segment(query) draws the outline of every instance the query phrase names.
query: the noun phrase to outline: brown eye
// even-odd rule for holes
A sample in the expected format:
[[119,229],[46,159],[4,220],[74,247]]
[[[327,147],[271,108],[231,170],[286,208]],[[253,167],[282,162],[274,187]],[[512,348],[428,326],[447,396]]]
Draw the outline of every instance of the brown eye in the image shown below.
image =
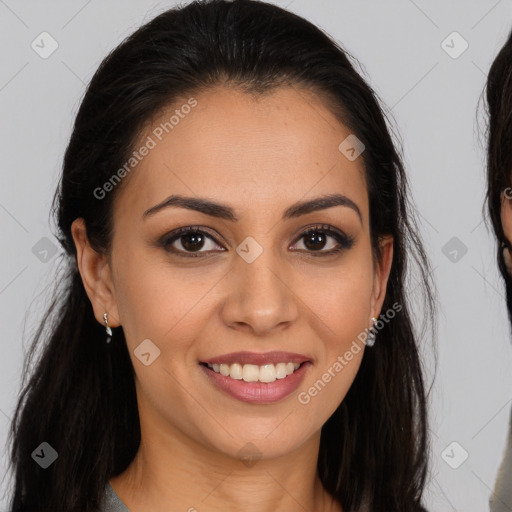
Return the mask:
[[[216,252],[215,249],[223,251],[226,250],[217,243],[213,237],[201,229],[192,227],[184,227],[165,236],[160,240],[159,245],[170,252],[185,256],[200,256],[205,253]],[[202,250],[205,246],[207,250]]]
[[308,234],[305,238],[304,244],[308,249],[313,250],[320,250],[324,248],[326,244],[328,237],[323,232],[315,232]]
[[200,249],[204,246],[205,238],[203,234],[195,232],[196,233],[191,233],[186,235],[182,235],[179,240],[181,240],[181,245],[188,251],[195,251]]
[[[306,252],[309,252],[315,255],[327,255],[343,251],[352,247],[354,242],[354,238],[348,236],[342,232],[334,229],[330,226],[318,226],[307,230],[299,237],[299,241],[304,239],[303,243]],[[300,249],[294,248],[294,250],[304,250]]]

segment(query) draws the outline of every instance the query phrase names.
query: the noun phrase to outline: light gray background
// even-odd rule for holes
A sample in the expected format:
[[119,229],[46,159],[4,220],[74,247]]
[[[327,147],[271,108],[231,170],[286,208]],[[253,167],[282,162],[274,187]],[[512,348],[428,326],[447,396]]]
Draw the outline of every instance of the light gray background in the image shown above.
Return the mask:
[[[482,216],[484,193],[484,136],[478,132],[476,111],[489,66],[512,26],[511,1],[455,1],[397,0],[393,1],[275,0],[277,4],[298,13],[329,32],[364,65],[370,83],[390,109],[403,140],[407,168],[439,294],[439,366],[430,399],[433,444],[432,471],[425,501],[430,511],[485,511],[505,443],[512,395],[512,355],[503,291],[495,265],[494,245]],[[48,214],[73,119],[85,87],[105,54],[139,26],[176,2],[130,1],[30,1],[0,0],[0,87],[1,151],[0,224],[1,229],[0,276],[1,350],[0,367],[0,476],[6,471],[6,435],[20,383],[23,352],[47,304],[46,286],[51,284],[60,251],[43,262],[31,250],[44,236],[54,240],[48,224]],[[48,59],[42,59],[30,46],[42,31],[48,31],[60,46]],[[448,55],[440,44],[455,30],[468,42],[469,48],[456,59]],[[468,249],[465,255],[458,248],[457,261],[451,261],[442,250],[454,236]],[[464,449],[470,456],[455,470],[442,457],[447,448],[452,460],[459,460]],[[8,479],[0,490],[0,510],[7,508]],[[426,365],[432,369],[432,355],[428,344],[424,349]],[[461,48],[459,40],[449,41],[453,52]]]

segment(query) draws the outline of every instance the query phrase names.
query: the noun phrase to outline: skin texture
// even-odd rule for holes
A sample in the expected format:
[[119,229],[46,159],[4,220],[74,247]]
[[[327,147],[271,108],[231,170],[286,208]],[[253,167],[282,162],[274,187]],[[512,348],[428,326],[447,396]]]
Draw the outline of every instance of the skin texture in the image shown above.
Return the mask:
[[[501,199],[501,215],[503,231],[506,237],[510,241],[512,241],[512,205],[511,200],[507,198],[503,193]],[[505,264],[509,273],[512,274],[512,257],[509,249],[505,247],[503,250]]]
[[[125,180],[115,203],[112,253],[107,256],[96,253],[88,243],[84,224],[80,218],[72,226],[80,272],[97,320],[103,325],[103,313],[108,312],[111,327],[122,325],[135,369],[142,439],[138,455],[126,471],[109,482],[132,512],[173,510],[275,512],[303,509],[310,511],[342,510],[323,489],[316,470],[321,428],[345,396],[359,370],[364,348],[306,406],[298,402],[297,394],[313,385],[381,311],[392,259],[392,238],[382,239],[383,264],[374,262],[370,242],[368,197],[362,157],[350,162],[337,148],[351,132],[335,118],[316,95],[296,87],[282,87],[265,96],[254,97],[224,86],[196,95],[198,104],[139,164]],[[258,353],[281,350],[305,354],[312,362],[298,391],[275,403],[254,405],[235,400],[209,383],[198,362],[241,349]],[[207,238],[201,251],[211,251],[209,256],[195,258],[172,254],[156,244],[160,237],[179,227],[202,225],[217,241]],[[231,206],[240,219],[235,223],[183,208],[171,207],[143,219],[143,212],[173,194],[205,198]],[[327,224],[355,238],[352,247],[334,255],[314,256],[310,237],[299,237],[306,228]],[[292,203],[334,193],[347,195],[360,209],[362,219],[348,206],[336,206],[283,221],[282,214]],[[162,351],[150,366],[144,366],[132,352],[148,337]],[[250,265],[234,250],[248,236],[252,236],[264,250]],[[256,446],[261,458],[249,468],[236,455],[248,442]],[[339,246],[331,234],[316,253]],[[151,125],[169,119],[175,104]],[[172,245],[183,252],[183,238]],[[152,127],[139,140],[145,141]]]

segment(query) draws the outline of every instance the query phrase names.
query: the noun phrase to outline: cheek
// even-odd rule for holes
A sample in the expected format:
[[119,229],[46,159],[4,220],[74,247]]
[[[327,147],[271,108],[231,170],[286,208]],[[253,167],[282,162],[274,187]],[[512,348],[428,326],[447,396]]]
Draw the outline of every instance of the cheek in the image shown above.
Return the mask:
[[123,276],[116,285],[116,296],[120,317],[128,344],[132,350],[144,339],[149,338],[158,346],[164,347],[166,340],[173,339],[173,350],[179,350],[181,344],[185,347],[185,338],[189,339],[199,332],[211,313],[211,293],[207,293],[221,277],[214,272],[186,270],[179,270],[159,261],[138,264],[138,259],[135,254],[123,265],[119,265],[119,275]]
[[[312,408],[321,416],[334,412],[350,388],[359,369],[365,351],[364,344],[367,329],[370,325],[370,312],[373,283],[373,269],[370,251],[359,251],[336,270],[322,276],[316,275],[315,286],[303,289],[306,303],[315,314],[309,317],[317,319],[314,328],[317,338],[318,366],[302,390],[305,394],[299,396],[300,404],[310,399]],[[320,400],[312,400],[317,396],[321,396]]]
[[303,283],[297,293],[300,298],[322,323],[338,344],[352,335],[357,335],[361,330],[370,325],[370,309],[373,284],[373,272],[371,260],[366,254],[357,253],[344,265],[320,271],[310,272],[308,279],[304,279]]

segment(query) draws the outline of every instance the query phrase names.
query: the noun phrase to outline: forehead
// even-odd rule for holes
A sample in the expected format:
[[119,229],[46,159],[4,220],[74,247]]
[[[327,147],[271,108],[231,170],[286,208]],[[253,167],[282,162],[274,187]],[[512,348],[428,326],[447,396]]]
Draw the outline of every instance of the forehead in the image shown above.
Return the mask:
[[180,194],[222,199],[238,211],[258,210],[294,202],[303,197],[336,192],[344,194],[358,203],[364,218],[367,218],[367,193],[362,156],[351,162],[340,152],[339,146],[351,133],[312,92],[294,87],[280,87],[263,96],[254,96],[229,88],[219,87],[178,101],[152,120],[141,135],[135,149],[145,146],[150,148],[129,175],[117,200],[117,208],[141,216],[145,210],[171,194]]

